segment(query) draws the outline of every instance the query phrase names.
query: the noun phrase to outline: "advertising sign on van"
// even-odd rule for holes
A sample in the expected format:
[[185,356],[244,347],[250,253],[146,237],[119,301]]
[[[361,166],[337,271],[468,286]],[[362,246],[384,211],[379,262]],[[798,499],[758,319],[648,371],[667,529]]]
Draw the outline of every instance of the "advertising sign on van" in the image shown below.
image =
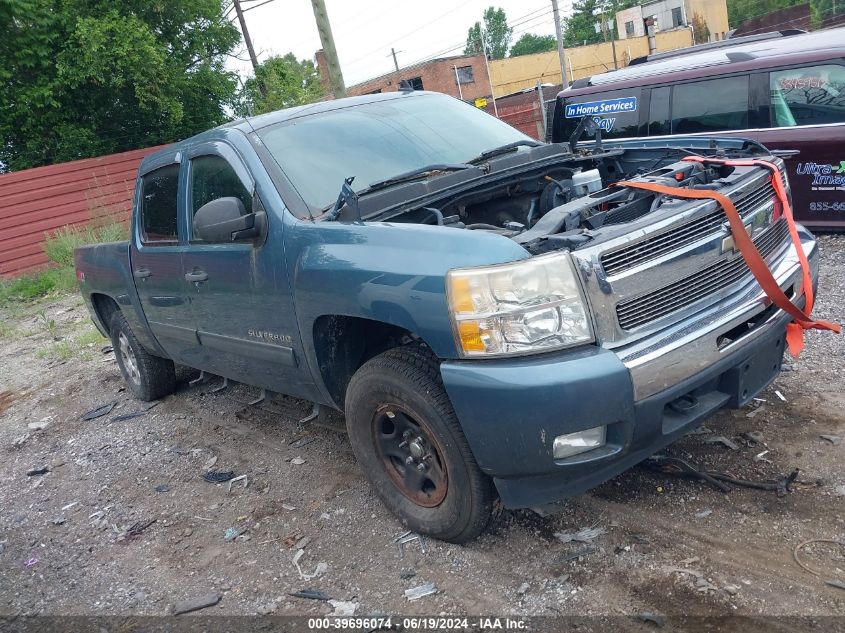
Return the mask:
[[601,116],[633,112],[637,110],[637,96],[628,97],[574,104],[574,103],[567,104],[565,110],[565,118],[580,118],[586,116]]

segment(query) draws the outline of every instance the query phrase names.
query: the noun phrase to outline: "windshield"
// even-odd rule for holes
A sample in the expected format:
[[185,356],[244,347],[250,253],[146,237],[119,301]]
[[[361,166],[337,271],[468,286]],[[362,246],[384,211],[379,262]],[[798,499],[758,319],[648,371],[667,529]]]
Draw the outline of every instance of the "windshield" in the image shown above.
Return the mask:
[[344,179],[354,175],[353,190],[361,191],[373,183],[436,163],[463,163],[486,151],[514,141],[531,139],[512,127],[470,105],[448,96],[434,95],[416,95],[368,103],[294,119],[257,130],[262,142],[311,209],[324,209],[334,203]]

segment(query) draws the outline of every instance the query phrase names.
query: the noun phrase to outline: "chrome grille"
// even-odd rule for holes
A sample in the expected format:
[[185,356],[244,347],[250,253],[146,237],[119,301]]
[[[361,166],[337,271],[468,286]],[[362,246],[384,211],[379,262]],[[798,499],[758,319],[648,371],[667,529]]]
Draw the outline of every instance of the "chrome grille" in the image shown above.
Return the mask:
[[[732,257],[722,259],[707,268],[685,278],[644,295],[619,303],[616,310],[620,327],[625,330],[630,330],[656,320],[692,304],[727,287],[751,272],[741,255],[736,254]],[[788,225],[782,218],[755,238],[754,242],[763,258],[768,259],[788,238]]]
[[[614,275],[644,263],[655,259],[716,232],[727,219],[720,206],[711,213],[629,246],[604,254],[600,260],[607,276]],[[750,192],[734,204],[742,218],[774,196],[776,191],[768,180],[765,184]]]

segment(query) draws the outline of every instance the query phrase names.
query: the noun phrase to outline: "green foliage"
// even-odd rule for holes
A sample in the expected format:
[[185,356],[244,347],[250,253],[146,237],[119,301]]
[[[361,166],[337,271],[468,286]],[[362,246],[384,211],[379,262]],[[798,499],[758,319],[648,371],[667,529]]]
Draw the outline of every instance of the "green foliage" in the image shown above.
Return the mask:
[[232,101],[237,80],[224,69],[225,56],[241,41],[237,29],[224,18],[221,0],[121,0],[0,0],[0,102],[0,169],[14,170],[159,144],[180,139],[226,121],[224,105]]
[[605,34],[596,31],[595,25],[602,21],[602,14],[594,15],[595,11],[603,11],[604,21],[610,22],[610,32],[606,34],[608,38],[617,38],[615,19],[615,13],[622,10],[643,3],[637,0],[575,0],[572,5],[572,13],[564,20],[563,27],[564,42],[566,46],[578,46],[597,43],[605,41]]
[[710,34],[710,30],[705,20],[699,13],[695,13],[692,19],[693,32],[694,36],[694,41],[697,43],[704,43],[709,41]]
[[525,55],[545,52],[555,50],[557,45],[555,35],[536,35],[532,33],[524,33],[514,44],[510,50],[509,57],[515,57]]
[[44,250],[49,260],[59,266],[73,267],[74,263],[73,250],[87,244],[112,242],[128,239],[128,225],[116,222],[112,222],[101,226],[66,226],[46,235]]
[[75,272],[73,268],[64,267],[46,269],[35,274],[28,275],[11,280],[0,280],[0,306],[16,303],[33,301],[49,294],[65,294],[76,289],[76,283]]
[[[808,0],[766,0],[765,4],[757,0],[727,0],[729,24],[732,29],[738,28],[746,21],[776,11],[807,3]],[[842,0],[809,0],[811,20],[811,28],[822,28],[824,20],[843,12]],[[773,26],[771,30],[777,30],[784,26]]]
[[0,306],[21,302],[32,301],[51,294],[64,294],[75,291],[77,287],[73,256],[74,248],[88,244],[118,241],[128,239],[128,227],[122,223],[111,221],[97,225],[88,225],[79,227],[65,226],[45,236],[45,252],[55,267],[45,269],[37,273],[23,276],[12,280],[0,280]]
[[756,18],[770,12],[786,8],[800,4],[805,4],[808,0],[767,0],[764,4],[757,0],[727,0],[728,15],[730,28],[737,28],[744,22],[750,19]]
[[[486,48],[489,59],[503,59],[507,54],[514,30],[508,26],[506,15],[503,9],[490,6],[485,11],[483,15]],[[480,25],[477,23],[468,29],[467,41],[464,51],[465,55],[483,54]]]
[[[297,60],[292,52],[282,56],[273,56],[268,58],[259,65],[256,75],[247,79],[234,107],[235,113],[240,116],[255,115],[295,106],[316,102],[322,98],[323,93],[318,70],[312,60]],[[262,81],[266,91],[265,97],[259,87]]]

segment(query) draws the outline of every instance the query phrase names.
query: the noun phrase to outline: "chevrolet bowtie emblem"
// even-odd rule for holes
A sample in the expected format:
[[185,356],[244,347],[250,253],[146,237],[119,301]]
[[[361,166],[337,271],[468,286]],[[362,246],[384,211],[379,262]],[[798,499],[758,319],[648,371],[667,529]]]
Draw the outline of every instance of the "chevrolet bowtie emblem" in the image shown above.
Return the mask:
[[[723,254],[729,251],[736,251],[737,249],[735,242],[734,236],[731,234],[722,239],[720,253]],[[749,236],[753,236],[754,230],[753,224],[749,223],[744,225],[744,227]]]

